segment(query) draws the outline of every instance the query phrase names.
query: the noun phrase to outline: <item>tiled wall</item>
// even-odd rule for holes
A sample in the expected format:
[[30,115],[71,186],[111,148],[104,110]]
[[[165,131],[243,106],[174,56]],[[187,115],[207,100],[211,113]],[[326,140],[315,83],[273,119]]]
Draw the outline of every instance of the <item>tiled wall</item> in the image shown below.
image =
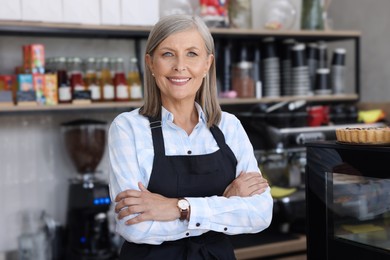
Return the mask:
[[[65,221],[68,180],[75,172],[74,168],[66,154],[61,139],[60,124],[72,119],[90,117],[104,120],[110,122],[117,113],[113,112],[77,112],[30,113],[20,114],[21,113],[0,114],[0,252],[17,249],[17,238],[21,231],[21,213],[23,209],[34,208],[43,209],[63,225]],[[41,43],[45,45],[46,57],[55,56],[104,57],[123,57],[125,61],[129,61],[134,55],[134,41],[130,40],[108,39],[58,38],[46,37],[17,37],[1,36],[0,41],[0,74],[13,74],[14,67],[20,65],[22,60],[22,44]],[[107,166],[106,154],[99,168],[105,173]]]
[[[76,171],[67,154],[63,143],[61,131],[61,123],[80,118],[93,118],[106,121],[108,127],[117,112],[92,112],[84,113],[52,112],[54,113],[18,115],[20,114],[0,115],[0,173],[1,177],[0,186],[0,251],[16,250],[17,246],[17,238],[21,231],[21,212],[26,209],[43,209],[61,224],[65,223],[67,199],[68,180],[76,175]],[[108,175],[107,166],[107,150],[98,168],[105,179]]]

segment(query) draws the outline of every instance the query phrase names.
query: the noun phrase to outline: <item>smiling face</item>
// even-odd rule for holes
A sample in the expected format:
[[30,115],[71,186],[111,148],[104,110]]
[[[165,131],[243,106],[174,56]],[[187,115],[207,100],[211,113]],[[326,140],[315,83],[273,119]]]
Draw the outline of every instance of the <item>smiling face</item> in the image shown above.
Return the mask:
[[156,83],[160,90],[163,106],[172,103],[176,103],[186,101],[194,101],[196,94],[200,87],[204,78],[208,71],[212,62],[213,55],[208,55],[206,49],[203,39],[197,30],[193,29],[173,34],[168,37],[157,46],[152,56],[146,54],[146,62],[151,71],[154,75]]

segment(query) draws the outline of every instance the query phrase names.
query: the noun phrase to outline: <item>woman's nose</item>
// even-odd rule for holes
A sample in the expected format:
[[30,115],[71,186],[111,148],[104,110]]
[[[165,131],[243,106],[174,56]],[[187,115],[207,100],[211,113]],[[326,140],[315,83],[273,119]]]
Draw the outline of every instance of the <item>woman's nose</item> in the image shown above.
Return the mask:
[[177,58],[173,68],[174,70],[180,72],[186,70],[186,65],[183,59],[179,58]]

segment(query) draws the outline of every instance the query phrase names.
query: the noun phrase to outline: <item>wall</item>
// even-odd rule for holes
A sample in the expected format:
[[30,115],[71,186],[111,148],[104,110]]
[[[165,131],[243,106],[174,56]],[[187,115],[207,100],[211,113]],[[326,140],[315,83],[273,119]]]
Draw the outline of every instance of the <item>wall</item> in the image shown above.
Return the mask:
[[329,12],[330,18],[332,19],[334,29],[339,30],[358,30],[362,32],[361,43],[361,100],[365,102],[387,102],[390,98],[390,89],[389,85],[390,79],[390,53],[389,48],[390,36],[389,32],[390,24],[390,19],[388,19],[388,10],[390,10],[390,1],[386,0],[377,0],[373,1],[361,0],[344,0],[342,1],[332,1]]
[[[22,221],[21,214],[24,210],[43,209],[59,223],[64,224],[65,220],[69,179],[76,177],[76,170],[66,152],[61,133],[61,123],[80,118],[92,118],[106,121],[108,126],[118,112],[84,112],[80,113],[64,112],[56,112],[44,114],[10,115],[0,115],[0,163],[1,167],[0,198],[0,251],[17,249],[17,237],[21,232]],[[107,149],[103,158],[97,169],[103,179],[107,179],[108,175],[107,164]]]

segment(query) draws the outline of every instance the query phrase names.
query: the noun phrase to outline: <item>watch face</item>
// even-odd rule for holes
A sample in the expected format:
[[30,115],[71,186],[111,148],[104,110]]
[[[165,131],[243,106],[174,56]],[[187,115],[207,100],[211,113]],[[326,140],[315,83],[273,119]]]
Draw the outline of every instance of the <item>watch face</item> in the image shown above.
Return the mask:
[[187,200],[183,199],[179,200],[178,204],[179,208],[184,209],[188,209],[189,207],[189,202]]

